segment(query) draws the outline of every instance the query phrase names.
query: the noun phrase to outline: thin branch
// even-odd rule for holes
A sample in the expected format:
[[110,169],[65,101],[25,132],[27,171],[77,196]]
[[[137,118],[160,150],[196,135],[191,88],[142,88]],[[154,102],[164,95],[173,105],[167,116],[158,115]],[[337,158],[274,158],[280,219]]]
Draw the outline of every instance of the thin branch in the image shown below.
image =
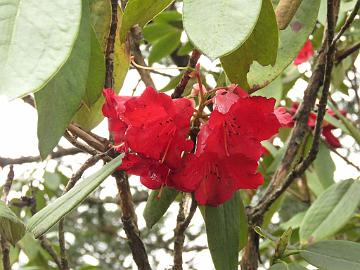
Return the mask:
[[[42,160],[40,156],[25,156],[27,157],[13,158],[6,158],[0,157],[0,167],[4,167],[8,165],[22,164],[27,163],[37,162],[41,162]],[[74,155],[80,153],[84,152],[83,151],[77,148],[70,148],[68,149],[60,149],[55,152],[51,153],[48,158],[51,159],[55,159],[70,155]]]
[[190,75],[194,69],[201,55],[199,51],[195,49],[194,49],[189,60],[189,64],[188,65],[189,69],[184,73],[182,78],[179,83],[176,87],[171,97],[174,98],[180,98],[182,95],[188,82],[190,79],[191,78]]
[[151,270],[144,244],[140,238],[140,233],[137,224],[137,220],[131,194],[127,176],[125,172],[117,171],[113,173],[114,178],[115,177],[120,199],[119,202],[122,211],[122,215],[121,219],[123,223],[125,233],[126,233],[129,242],[129,246],[131,250],[133,258],[139,270]]
[[179,205],[180,205],[178,214],[177,219],[177,223],[176,227],[174,231],[174,263],[173,270],[182,270],[183,258],[182,260],[183,247],[185,239],[185,234],[184,236],[185,231],[189,225],[192,218],[197,208],[197,203],[195,199],[193,197],[191,204],[189,213],[187,217],[185,217],[185,205],[187,201],[186,196],[183,196],[183,197]]
[[332,42],[331,46],[334,47],[336,42],[337,42],[344,33],[351,25],[355,18],[358,13],[360,6],[360,0],[358,0],[355,5],[352,11],[346,20],[344,24],[338,33],[332,41]]
[[328,148],[328,149],[334,153],[342,159],[349,165],[356,169],[356,170],[360,172],[360,167],[355,164],[346,157],[341,154],[340,153],[336,148],[330,147],[332,146],[325,141],[327,140],[322,140],[322,144],[323,142]]
[[360,49],[360,42],[358,42],[347,48],[343,50],[337,52],[335,57],[336,59],[336,64],[340,63],[343,60]]
[[55,263],[58,267],[60,269],[62,269],[61,263],[61,259],[53,248],[49,240],[43,235],[39,237],[40,244],[43,249],[51,256]]

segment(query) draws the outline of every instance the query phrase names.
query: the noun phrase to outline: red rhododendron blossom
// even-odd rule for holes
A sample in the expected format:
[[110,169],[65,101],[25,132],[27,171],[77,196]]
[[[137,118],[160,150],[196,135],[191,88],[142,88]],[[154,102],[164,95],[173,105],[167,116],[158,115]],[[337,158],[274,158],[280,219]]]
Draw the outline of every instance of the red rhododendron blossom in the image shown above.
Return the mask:
[[[333,135],[332,130],[337,129],[336,127],[324,120],[322,124],[322,134],[329,145],[334,148],[338,148],[341,147],[341,144],[338,138],[337,138]],[[315,128],[317,116],[315,113],[311,112],[309,115],[308,122],[308,126],[312,128]],[[293,102],[290,111],[293,114],[295,114],[298,108],[299,104],[298,102]],[[337,118],[336,114],[330,109],[328,109],[327,112],[330,115],[336,118]],[[344,116],[347,113],[343,111],[341,112]]]
[[214,110],[210,115],[209,121],[201,126],[197,139],[197,146],[195,154],[191,154],[186,157],[182,169],[178,170],[171,178],[171,184],[176,188],[188,192],[195,192],[195,198],[201,204],[218,205],[229,199],[237,189],[254,189],[263,183],[263,176],[257,172],[258,161],[263,153],[263,148],[260,142],[269,138],[276,134],[281,125],[274,111],[275,100],[262,97],[251,97],[244,93],[239,87],[218,90],[214,98]]
[[141,181],[147,188],[156,189],[167,184],[168,179],[170,172],[181,164],[181,157],[183,152],[189,152],[193,149],[193,144],[191,140],[187,139],[190,128],[190,119],[194,111],[193,104],[190,100],[184,98],[173,100],[165,94],[159,93],[148,86],[140,97],[129,97],[117,96],[110,88],[103,91],[106,101],[103,107],[103,114],[108,117],[109,125],[109,129],[113,137],[115,144],[119,144],[123,143],[124,147],[116,148],[119,151],[127,151],[122,163],[118,169],[126,171],[131,174],[140,176]]
[[123,118],[125,110],[125,103],[129,100],[133,98],[129,96],[117,96],[113,90],[109,88],[103,90],[103,94],[105,98],[105,103],[102,108],[103,115],[108,118],[108,122],[109,130],[111,134],[114,141],[115,145],[119,145],[124,142],[125,132],[127,128],[127,124],[124,122]]
[[216,206],[230,199],[234,192],[239,189],[255,189],[264,182],[261,174],[256,172],[258,164],[256,160],[249,159],[240,154],[236,154],[228,157],[219,155],[215,153],[209,152],[199,155],[189,154],[185,159],[183,168],[171,178],[175,187],[186,192],[195,192],[195,198],[199,204]]
[[159,93],[150,87],[148,87],[139,98],[129,100],[125,105],[126,109],[124,115],[125,121],[128,125],[125,136],[125,140],[128,146],[131,150],[144,156],[165,163],[174,169],[181,161],[181,156],[182,152],[190,152],[193,146],[192,141],[187,139],[190,127],[190,119],[194,111],[193,105],[191,101],[183,98],[173,100],[167,95],[163,93]]
[[299,65],[307,61],[313,56],[314,52],[314,50],[312,44],[310,40],[307,40],[304,45],[303,47],[298,54],[293,63],[295,64],[293,65]]

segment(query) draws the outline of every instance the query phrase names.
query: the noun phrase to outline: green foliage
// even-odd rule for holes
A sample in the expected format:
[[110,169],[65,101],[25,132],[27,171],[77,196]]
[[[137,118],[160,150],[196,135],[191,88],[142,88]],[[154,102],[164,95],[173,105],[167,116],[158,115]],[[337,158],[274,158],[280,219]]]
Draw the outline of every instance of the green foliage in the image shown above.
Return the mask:
[[234,194],[232,199],[217,207],[205,206],[202,213],[205,221],[206,231],[208,240],[208,244],[215,268],[218,270],[233,270],[238,268],[238,258],[239,252],[247,238],[247,218],[243,204],[239,193],[238,192]]
[[346,180],[331,186],[322,193],[314,202],[306,213],[304,218],[300,227],[300,240],[304,242],[308,241],[312,242],[324,239],[325,238],[331,236],[344,226],[354,213],[360,202],[360,197],[358,196],[360,192],[360,182],[357,180]]
[[206,55],[213,59],[229,54],[241,46],[247,40],[254,29],[260,13],[262,0],[254,0],[250,2],[245,0],[210,0],[206,1],[184,0],[183,15],[184,28],[191,42]]
[[143,215],[146,222],[147,228],[151,228],[163,217],[167,210],[175,199],[179,193],[178,191],[167,187],[163,187],[162,190],[155,190],[151,192],[146,204]]
[[174,1],[172,0],[129,0],[125,8],[124,12],[124,16],[122,20],[121,32],[120,33],[120,40],[124,43],[126,36],[127,32],[129,31],[131,27],[137,24],[141,27],[143,27],[152,19],[158,14],[162,11]]
[[274,65],[277,58],[278,48],[279,32],[273,7],[270,0],[263,0],[260,15],[253,31],[243,44],[237,50],[221,59],[221,62],[226,74],[231,81],[238,84],[245,89],[249,89],[249,85],[247,81],[247,73],[249,72],[251,64],[255,61],[264,66],[269,65]]
[[47,206],[37,213],[31,218],[27,224],[27,230],[33,233],[36,238],[37,238],[44,234],[62,218],[66,215],[81,203],[85,199],[108,177],[121,163],[123,156],[121,155],[104,166],[97,172],[86,179],[82,180],[69,191]]
[[0,201],[0,233],[1,237],[2,237],[8,241],[13,245],[14,245],[24,236],[25,232],[25,226],[24,224],[13,212],[4,202]]
[[35,0],[26,1],[16,0],[0,0],[0,6],[2,7],[0,11],[0,31],[1,35],[0,50],[0,62],[2,63],[0,69],[0,93],[7,96],[11,99],[25,95],[39,90],[44,87],[53,76],[55,76],[70,56],[73,47],[79,31],[81,14],[81,0],[57,0],[51,1],[43,0],[39,1]]
[[308,247],[301,251],[300,255],[307,261],[313,265],[321,269],[332,270],[346,269],[347,270],[356,270],[360,268],[360,260],[359,256],[360,250],[360,244],[355,242],[336,240],[331,240],[329,241],[322,241]]
[[53,77],[43,89],[35,94],[36,105],[38,113],[38,128],[39,150],[42,158],[45,159],[51,152],[58,143],[69,123],[78,109],[86,91],[87,82],[89,73],[89,64],[91,51],[90,46],[90,37],[89,8],[86,1],[84,1],[80,31],[74,47],[68,60],[58,73]]

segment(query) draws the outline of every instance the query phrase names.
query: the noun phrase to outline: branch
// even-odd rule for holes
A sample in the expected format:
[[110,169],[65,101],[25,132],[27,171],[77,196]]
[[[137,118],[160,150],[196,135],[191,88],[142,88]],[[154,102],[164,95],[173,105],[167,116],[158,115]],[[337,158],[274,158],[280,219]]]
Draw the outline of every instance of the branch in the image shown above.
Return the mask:
[[122,217],[121,219],[123,223],[124,229],[128,239],[133,258],[139,270],[151,270],[144,244],[140,238],[140,233],[138,229],[136,216],[133,203],[127,176],[124,172],[117,171],[113,173],[114,178],[115,177],[120,199],[119,201],[122,212]]
[[197,208],[197,203],[195,199],[193,197],[192,200],[191,205],[189,213],[187,217],[185,217],[185,206],[188,197],[184,196],[183,197],[180,203],[180,206],[177,218],[177,223],[176,227],[174,231],[174,263],[173,270],[183,270],[182,266],[183,262],[182,258],[183,248],[185,237],[184,232],[185,234],[185,231],[189,225],[192,218]]
[[189,60],[188,66],[189,68],[184,74],[178,85],[176,87],[173,94],[170,96],[173,98],[180,98],[182,95],[184,91],[187,84],[191,77],[190,76],[190,75],[193,69],[194,70],[197,63],[201,55],[199,51],[195,49],[194,49]]
[[40,236],[38,240],[40,241],[41,246],[52,258],[60,270],[61,269],[62,269],[61,263],[61,259],[53,248],[49,240],[43,235],[44,236]]
[[[6,158],[0,157],[0,167],[4,167],[8,165],[22,164],[27,163],[37,162],[41,162],[42,160],[40,156],[25,156],[27,157],[13,158],[15,159],[10,158]],[[60,158],[64,156],[71,155],[76,155],[74,154],[82,153],[83,151],[77,148],[73,148],[65,149],[62,148],[54,152],[51,153],[48,158],[51,159],[55,159]]]
[[[136,63],[142,66],[148,66],[145,62],[144,58],[140,49],[140,40],[142,39],[142,35],[141,30],[139,27],[135,26],[133,27],[132,27],[130,31],[131,41],[131,51],[133,56]],[[155,88],[155,85],[152,78],[151,79],[150,71],[146,69],[143,69],[137,66],[136,67],[136,68],[142,80],[146,86],[150,86],[154,88]]]
[[343,50],[337,52],[335,57],[336,59],[336,64],[340,63],[343,60],[360,49],[360,42],[358,42],[347,48]]

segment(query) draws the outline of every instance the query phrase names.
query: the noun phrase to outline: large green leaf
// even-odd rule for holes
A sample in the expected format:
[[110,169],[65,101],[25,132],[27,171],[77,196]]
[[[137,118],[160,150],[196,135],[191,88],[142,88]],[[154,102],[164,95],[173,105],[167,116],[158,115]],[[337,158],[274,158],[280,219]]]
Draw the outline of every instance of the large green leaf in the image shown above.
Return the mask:
[[84,1],[79,35],[72,52],[67,62],[56,75],[43,89],[35,94],[36,105],[38,113],[38,129],[37,129],[39,144],[40,157],[45,158],[49,154],[58,143],[63,134],[65,129],[78,109],[86,90],[89,69],[90,55],[91,51],[90,44],[90,33],[89,8],[86,1]]
[[269,65],[274,65],[277,58],[279,37],[278,36],[279,32],[274,10],[270,0],[263,0],[259,18],[253,31],[246,41],[242,44],[240,48],[225,57],[221,58],[221,62],[226,74],[231,81],[238,84],[244,88],[248,89],[249,87],[247,80],[247,74],[253,61],[256,61],[264,66]]
[[181,31],[177,30],[175,30],[175,31],[165,36],[158,40],[152,45],[148,59],[150,65],[160,60],[164,57],[172,53],[180,44]]
[[146,224],[148,228],[152,228],[160,219],[165,213],[175,199],[179,192],[179,191],[170,188],[164,187],[163,187],[159,199],[159,194],[160,190],[155,190],[151,192],[146,204],[143,215],[146,222]]
[[[285,68],[290,65],[313,30],[317,17],[320,1],[321,0],[314,0],[312,1],[303,1],[289,25],[285,30],[280,31],[280,39],[276,62],[274,66],[267,66],[265,67],[257,63],[255,63],[251,66],[250,71],[247,76],[248,82],[250,86],[250,89],[258,89],[264,87],[280,75]],[[235,81],[231,78],[228,79]]]
[[259,17],[262,3],[262,0],[209,0],[205,1],[191,0],[184,0],[183,13],[183,21],[185,30],[192,43],[206,55],[214,59],[229,54],[238,48],[248,39],[254,28]]
[[[330,155],[330,151],[326,145],[321,142],[319,146],[319,151],[317,155],[316,159],[313,163],[313,165],[310,169],[306,171],[307,182],[310,188],[318,197],[322,192],[335,183],[334,178],[335,164]],[[326,166],[323,165],[326,164]]]
[[98,100],[101,95],[105,79],[105,60],[103,52],[102,54],[102,49],[99,42],[93,29],[91,29],[90,34],[90,42],[91,42],[90,46],[91,50],[87,82],[86,86],[86,90],[83,99],[84,103],[88,106],[92,106]]
[[217,207],[205,206],[203,210],[203,215],[205,222],[208,244],[215,268],[218,270],[233,270],[238,269],[238,258],[240,247],[244,244],[241,235],[247,236],[247,228],[243,228],[245,223],[247,226],[247,218],[239,192],[236,192],[232,199]]
[[97,0],[89,0],[90,12],[90,20],[93,27],[95,31],[96,36],[104,52],[105,52],[106,45],[109,32],[110,28],[111,18],[111,1]]
[[59,70],[69,57],[74,45],[79,30],[81,13],[81,0],[28,0],[24,1],[18,0],[0,0],[0,31],[1,35],[0,46],[0,94],[6,95],[11,99],[23,96],[29,93],[40,90]]
[[80,181],[68,192],[63,195],[53,202],[48,205],[32,217],[30,219],[27,225],[27,230],[33,233],[36,238],[44,234],[62,218],[79,205],[85,199],[108,177],[121,163],[123,156],[122,154],[102,167],[100,170],[87,178]]
[[[115,42],[114,55],[114,90],[118,93],[124,82],[130,63],[130,57],[128,49],[125,43],[121,43],[119,38],[118,38],[121,26],[122,13],[119,9],[118,16],[119,24],[117,29]],[[100,96],[93,105],[89,107],[84,104],[82,104],[78,111],[72,120],[86,130],[90,130],[97,126],[103,119],[104,117],[102,113],[102,107],[105,101],[104,97]],[[98,39],[102,36],[100,31],[106,31],[106,36],[109,29],[98,25],[96,32],[98,32]],[[106,47],[106,42],[102,45],[104,46],[103,51]],[[108,14],[108,12],[103,11],[103,13]]]
[[24,236],[25,232],[25,226],[23,222],[17,217],[15,213],[13,213],[11,209],[2,201],[0,201],[0,235],[5,239],[14,245]]
[[338,240],[331,240],[329,241],[322,241],[308,247],[303,250],[300,254],[306,261],[315,266],[321,269],[330,270],[338,270],[342,269],[347,270],[360,270],[360,244],[354,242]]
[[122,23],[120,35],[120,40],[124,43],[126,36],[127,32],[129,31],[131,27],[137,24],[141,27],[143,27],[152,19],[162,11],[174,1],[172,0],[129,0],[125,8]]
[[307,211],[300,227],[299,235],[302,242],[311,241],[315,241],[323,239],[332,235],[344,226],[354,213],[356,210],[360,202],[360,180],[346,180],[333,185],[323,192],[314,202]]

